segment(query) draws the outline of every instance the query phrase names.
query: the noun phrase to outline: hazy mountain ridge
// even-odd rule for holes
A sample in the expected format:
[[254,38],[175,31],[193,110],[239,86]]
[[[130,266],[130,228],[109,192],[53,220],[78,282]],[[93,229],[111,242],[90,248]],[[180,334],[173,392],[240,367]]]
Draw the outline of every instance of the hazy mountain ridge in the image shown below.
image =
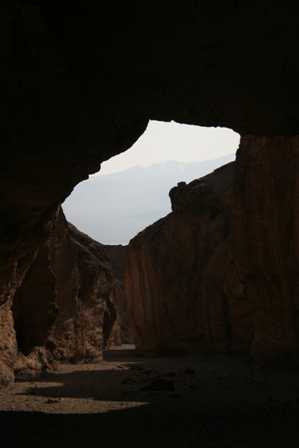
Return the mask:
[[189,182],[206,174],[234,159],[236,155],[231,155],[207,161],[185,163],[173,161],[168,161],[147,167],[138,166],[119,172],[106,175],[99,175],[93,176],[87,181],[82,182],[65,202],[63,207],[68,219],[82,230],[97,240],[107,244],[125,244],[141,230],[170,212],[170,204],[168,193],[171,188],[181,181]]

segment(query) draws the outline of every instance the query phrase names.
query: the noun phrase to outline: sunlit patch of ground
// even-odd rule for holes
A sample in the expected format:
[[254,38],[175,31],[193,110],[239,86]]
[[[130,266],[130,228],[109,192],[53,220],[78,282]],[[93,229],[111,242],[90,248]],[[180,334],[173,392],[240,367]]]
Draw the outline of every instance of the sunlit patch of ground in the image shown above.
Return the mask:
[[122,377],[130,368],[123,363],[112,363],[103,361],[97,364],[90,364],[72,365],[62,364],[55,373],[51,373],[43,374],[39,379],[27,381],[17,381],[16,384],[0,393],[0,411],[24,411],[35,412],[76,414],[80,413],[103,413],[115,410],[127,409],[146,405],[147,401],[130,400],[126,400],[126,387],[121,385]]
[[247,359],[220,355],[209,356],[153,357],[139,357],[131,350],[113,350],[107,353],[104,360],[96,364],[60,365],[56,372],[43,374],[41,378],[29,381],[20,381],[0,394],[0,411],[30,411],[52,413],[103,413],[111,411],[146,406],[153,403],[167,409],[179,409],[192,408],[217,412],[224,409],[245,409],[262,406],[271,406],[282,403],[299,401],[299,381],[297,372],[262,372],[255,369]]

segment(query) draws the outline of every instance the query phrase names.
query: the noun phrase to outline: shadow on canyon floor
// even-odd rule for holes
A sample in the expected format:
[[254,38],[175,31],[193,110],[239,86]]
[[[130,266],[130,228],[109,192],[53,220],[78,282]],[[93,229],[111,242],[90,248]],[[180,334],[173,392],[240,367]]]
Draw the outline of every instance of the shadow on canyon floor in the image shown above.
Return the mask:
[[219,447],[275,446],[293,440],[299,436],[299,375],[294,372],[276,372],[268,373],[257,371],[243,358],[219,355],[215,356],[152,358],[138,358],[133,352],[115,351],[106,354],[104,361],[98,364],[82,365],[62,365],[57,373],[48,373],[38,380],[18,382],[6,395],[6,401],[0,401],[0,412],[1,432],[18,446],[22,443],[28,443],[43,447],[74,446],[90,443],[108,443],[113,447],[119,444],[134,446],[152,446],[156,444],[167,446],[191,447],[203,444],[204,448]]
[[24,443],[40,447],[81,446],[89,443],[101,445],[106,443],[113,447],[118,445],[151,447],[155,445],[162,446],[193,447],[201,445],[206,448],[213,447],[226,447],[277,446],[282,445],[291,446],[293,441],[297,440],[299,432],[298,427],[298,409],[282,406],[275,409],[261,409],[243,413],[239,411],[223,415],[219,415],[189,411],[181,414],[176,408],[172,412],[165,413],[158,407],[151,405],[144,408],[115,411],[105,414],[79,415],[64,415],[36,413],[0,413],[1,425],[1,438],[9,441],[10,446],[24,446]]

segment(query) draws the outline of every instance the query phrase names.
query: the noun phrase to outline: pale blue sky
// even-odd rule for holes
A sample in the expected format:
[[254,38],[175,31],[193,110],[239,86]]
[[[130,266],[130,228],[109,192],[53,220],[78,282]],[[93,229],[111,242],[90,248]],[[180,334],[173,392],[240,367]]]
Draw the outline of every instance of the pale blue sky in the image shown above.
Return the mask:
[[220,128],[204,127],[189,125],[184,125],[173,122],[150,121],[149,125],[144,133],[130,149],[102,164],[102,168],[100,172],[102,175],[124,170],[137,165],[147,166],[159,163],[168,160],[173,160],[185,162],[196,161],[200,161],[217,158],[235,152],[239,145],[240,136],[232,130],[225,128]]

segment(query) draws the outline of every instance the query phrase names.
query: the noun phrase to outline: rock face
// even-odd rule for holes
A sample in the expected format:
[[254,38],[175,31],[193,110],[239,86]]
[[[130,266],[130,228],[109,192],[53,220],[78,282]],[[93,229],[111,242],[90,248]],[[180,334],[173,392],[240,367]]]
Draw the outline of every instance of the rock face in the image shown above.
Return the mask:
[[266,358],[275,359],[282,364],[287,359],[298,360],[299,324],[299,297],[298,293],[299,251],[299,204],[298,200],[299,190],[298,176],[299,158],[299,137],[288,138],[280,137],[272,138],[248,136],[242,139],[242,143],[238,152],[232,224],[233,252],[239,266],[239,272],[251,301],[253,308],[254,337],[252,343],[252,350],[256,358]]
[[237,269],[230,251],[231,221],[231,210],[235,165],[231,163],[209,175],[188,184],[182,183],[170,191],[173,212],[142,232],[130,242],[128,250],[128,261],[125,279],[125,288],[130,314],[135,332],[135,343],[139,349],[156,351],[187,350],[227,351],[247,349],[252,339],[252,332],[247,330],[250,325],[249,304],[237,274]]
[[5,335],[6,347],[1,348],[1,361],[11,370],[39,370],[49,364],[53,359],[67,361],[89,361],[102,357],[102,351],[108,341],[116,316],[115,308],[112,302],[112,291],[116,280],[112,273],[109,261],[103,250],[101,245],[79,231],[65,220],[62,210],[58,209],[46,242],[40,247],[24,280],[16,291],[12,308],[8,302],[2,307],[0,326],[1,335]]
[[257,361],[266,362],[297,359],[299,330],[298,309],[298,239],[297,210],[298,186],[297,173],[299,141],[297,137],[291,139],[246,137],[242,139],[236,162],[226,166],[205,177],[186,185],[182,184],[170,191],[173,212],[146,229],[131,241],[128,250],[128,262],[125,280],[125,288],[137,346],[146,350],[199,350],[252,353]]
[[114,286],[112,290],[112,301],[116,311],[116,317],[108,343],[109,346],[118,346],[124,344],[134,344],[133,336],[130,324],[129,311],[124,289],[124,274],[127,256],[127,246],[117,245],[103,245],[103,250],[109,259],[115,279]]
[[0,341],[0,387],[8,385],[12,381],[14,377],[13,372],[14,365],[16,361],[17,355],[17,349],[16,338],[12,313],[11,308],[11,303],[12,302],[8,301],[1,306],[0,311],[0,333],[1,337]]

